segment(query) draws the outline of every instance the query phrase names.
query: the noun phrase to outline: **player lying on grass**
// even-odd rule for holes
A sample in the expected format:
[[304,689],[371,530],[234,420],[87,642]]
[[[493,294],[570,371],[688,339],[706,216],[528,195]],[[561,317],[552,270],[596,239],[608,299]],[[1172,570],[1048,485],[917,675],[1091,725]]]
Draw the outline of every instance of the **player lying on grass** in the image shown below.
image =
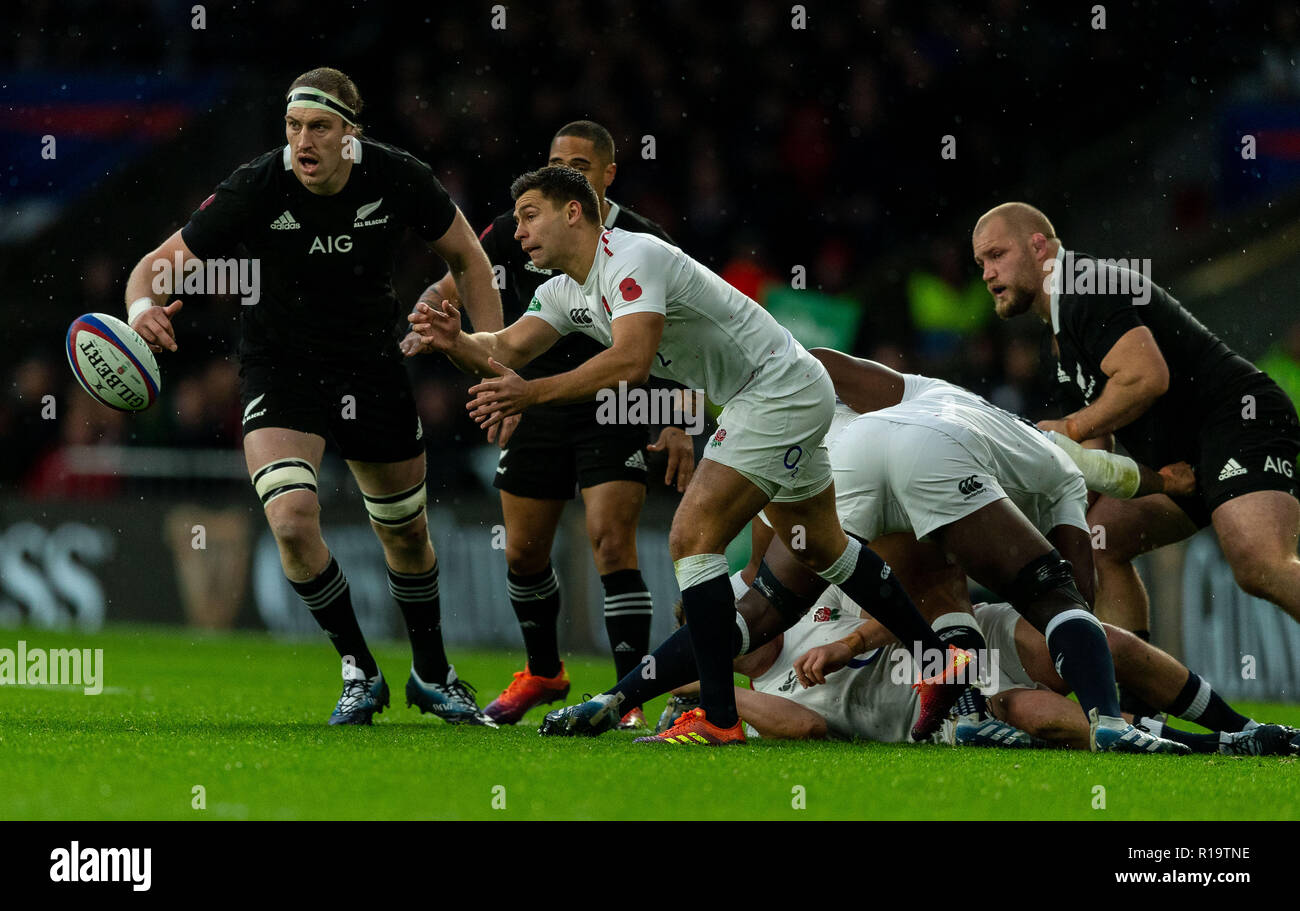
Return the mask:
[[[737,688],[736,697],[742,719],[760,736],[769,739],[860,739],[891,743],[905,742],[920,705],[910,682],[914,677],[914,657],[878,624],[863,618],[857,606],[831,586],[792,628],[759,648],[734,660],[734,670],[750,679],[750,689]],[[872,542],[919,604],[945,612],[934,621],[937,630],[966,625],[981,630],[996,661],[988,689],[990,706],[999,721],[957,722],[955,743],[1006,747],[1055,746],[1089,749],[1089,728],[1052,665],[1042,637],[1007,604],[979,604],[972,609],[963,592],[952,585],[952,567],[937,548],[898,533]],[[1169,735],[1199,752],[1244,755],[1293,755],[1300,752],[1300,731],[1281,725],[1261,725],[1235,712],[1204,681],[1164,652],[1109,624],[1106,628],[1119,679],[1148,700],[1177,716],[1217,729],[1213,734],[1188,734],[1167,728]],[[661,730],[694,705],[694,683],[675,691],[660,723]],[[765,597],[743,583],[738,572],[732,579],[739,599]],[[952,726],[933,739],[950,741]]]
[[[911,657],[876,622],[854,620],[860,613],[855,604],[831,587],[787,636],[795,634],[767,657],[744,656],[755,663],[737,670],[754,678],[755,694],[740,703],[742,716],[766,736],[791,736],[782,731],[795,731],[794,713],[774,701],[755,707],[757,699],[783,698],[806,711],[845,704],[853,736],[902,741],[898,717],[915,709],[910,687],[898,684],[899,674],[865,670],[882,661],[907,667]],[[972,612],[998,663],[988,699],[993,716],[1004,724],[957,722],[955,742],[973,745],[1089,747],[1089,727],[1067,695],[1068,687],[1055,671],[1042,637],[1007,604],[980,604]],[[1260,724],[1238,713],[1201,678],[1171,656],[1129,632],[1104,623],[1119,682],[1160,711],[1202,725],[1213,733],[1185,733],[1152,719],[1139,719],[1142,725],[1197,752],[1245,755],[1295,755],[1300,753],[1300,730],[1279,724]],[[936,628],[960,622],[971,609],[961,581],[939,549],[902,535],[890,535],[875,542],[917,602],[946,612],[936,620]],[[772,735],[751,720],[746,708],[758,708],[760,722],[785,719]],[[826,714],[826,731],[843,736],[843,708],[838,716]],[[812,695],[823,684],[835,691],[822,697]],[[854,717],[869,708],[878,718]],[[1029,736],[1008,736],[1006,725]],[[816,622],[834,616],[843,618],[833,624]]]
[[[698,668],[702,707],[682,722],[706,745],[745,742],[734,702],[731,663],[750,633],[737,625],[724,548],[764,506],[782,537],[797,536],[797,558],[820,577],[850,593],[903,641],[942,655],[946,649],[877,556],[843,533],[836,515],[830,463],[823,442],[835,408],[835,392],[825,368],[762,308],[675,247],[653,236],[602,228],[596,194],[582,173],[566,167],[547,167],[521,176],[512,186],[518,239],[534,265],[563,272],[539,287],[524,316],[499,332],[462,333],[459,312],[446,300],[437,311],[424,303],[409,317],[413,329],[467,371],[492,377],[471,388],[470,414],[485,428],[537,404],[582,401],[621,383],[642,384],[652,374],[679,382],[724,407],[718,426],[674,516],[669,545],[691,633],[675,641],[676,659]],[[1063,648],[1075,657],[1068,670],[1081,690],[1105,686],[1109,662],[1100,628],[1063,616]],[[571,371],[526,381],[515,372],[569,333],[582,331],[608,348]],[[963,686],[939,680],[925,690],[918,736],[931,734],[960,695]],[[575,710],[603,714],[623,699],[610,696]]]
[[[1006,598],[1043,636],[1058,672],[1069,681],[1091,726],[1095,749],[1134,752],[1186,752],[1182,745],[1150,736],[1122,718],[1115,691],[1114,670],[1104,630],[1089,609],[1092,589],[1091,541],[1084,517],[1086,490],[1080,471],[1035,428],[959,387],[925,377],[899,374],[880,365],[820,348],[814,353],[828,368],[843,406],[828,440],[836,481],[837,511],[846,530],[867,542],[889,533],[906,532],[923,539],[928,536],[954,558],[970,576]],[[651,656],[656,666],[628,676],[594,703],[614,708],[624,698],[643,702],[647,686],[660,686],[661,693],[690,679],[671,638]],[[753,617],[740,610],[745,637],[733,655],[742,655],[795,623],[805,605],[770,596],[778,588],[769,568],[761,567],[754,585],[769,594],[770,605]],[[609,713],[571,707],[548,714],[543,733],[594,733],[610,724]],[[977,654],[987,646],[976,629],[964,628],[946,640]],[[771,523],[783,539],[778,521]]]

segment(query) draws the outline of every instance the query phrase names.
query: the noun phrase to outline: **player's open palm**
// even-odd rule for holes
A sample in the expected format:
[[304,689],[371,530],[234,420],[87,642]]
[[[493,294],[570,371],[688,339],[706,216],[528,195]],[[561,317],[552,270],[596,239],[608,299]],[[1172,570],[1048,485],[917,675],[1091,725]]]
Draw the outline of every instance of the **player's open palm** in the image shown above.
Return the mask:
[[805,688],[826,683],[826,675],[845,667],[854,656],[852,648],[840,640],[822,646],[814,647],[796,659],[793,666],[798,680]]
[[488,359],[489,368],[497,372],[498,376],[485,379],[468,390],[473,399],[466,406],[472,418],[486,431],[500,423],[508,416],[520,413],[532,404],[531,387],[518,373],[493,358]]
[[461,331],[461,318],[459,309],[449,300],[444,300],[440,306],[434,307],[423,301],[419,302],[407,317],[412,329],[399,345],[403,353],[407,357],[422,353],[444,352],[452,350]]
[[182,301],[178,299],[165,307],[155,306],[145,309],[130,326],[137,332],[155,354],[165,349],[175,352],[178,348],[175,338],[175,332],[169,318],[180,310],[183,305]]

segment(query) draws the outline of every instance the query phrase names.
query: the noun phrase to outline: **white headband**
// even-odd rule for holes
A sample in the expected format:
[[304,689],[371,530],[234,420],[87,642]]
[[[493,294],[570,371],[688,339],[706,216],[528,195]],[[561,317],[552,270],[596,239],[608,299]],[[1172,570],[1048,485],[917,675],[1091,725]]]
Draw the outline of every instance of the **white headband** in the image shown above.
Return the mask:
[[287,95],[287,110],[294,107],[301,107],[325,110],[338,115],[349,125],[356,126],[356,115],[353,110],[336,97],[316,88],[303,86],[292,89]]

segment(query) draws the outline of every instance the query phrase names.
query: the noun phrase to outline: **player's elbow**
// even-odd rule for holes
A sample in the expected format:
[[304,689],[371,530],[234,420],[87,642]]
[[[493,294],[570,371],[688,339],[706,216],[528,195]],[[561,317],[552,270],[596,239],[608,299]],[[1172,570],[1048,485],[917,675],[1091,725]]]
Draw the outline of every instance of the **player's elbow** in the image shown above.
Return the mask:
[[1141,387],[1144,397],[1149,400],[1153,400],[1163,395],[1168,391],[1170,384],[1170,375],[1167,365],[1162,358],[1158,366],[1154,365],[1145,372],[1142,378]]

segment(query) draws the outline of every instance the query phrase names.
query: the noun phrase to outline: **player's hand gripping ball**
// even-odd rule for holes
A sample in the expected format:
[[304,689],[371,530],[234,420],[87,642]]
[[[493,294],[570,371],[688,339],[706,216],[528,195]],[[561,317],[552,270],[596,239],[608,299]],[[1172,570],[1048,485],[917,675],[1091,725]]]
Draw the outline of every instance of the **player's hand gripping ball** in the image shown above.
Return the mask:
[[66,345],[67,356],[75,378],[88,394],[101,403],[117,410],[132,412],[143,411],[156,401],[160,388],[160,374],[154,355],[141,337],[122,320],[104,313],[90,313],[75,319],[67,332]]

